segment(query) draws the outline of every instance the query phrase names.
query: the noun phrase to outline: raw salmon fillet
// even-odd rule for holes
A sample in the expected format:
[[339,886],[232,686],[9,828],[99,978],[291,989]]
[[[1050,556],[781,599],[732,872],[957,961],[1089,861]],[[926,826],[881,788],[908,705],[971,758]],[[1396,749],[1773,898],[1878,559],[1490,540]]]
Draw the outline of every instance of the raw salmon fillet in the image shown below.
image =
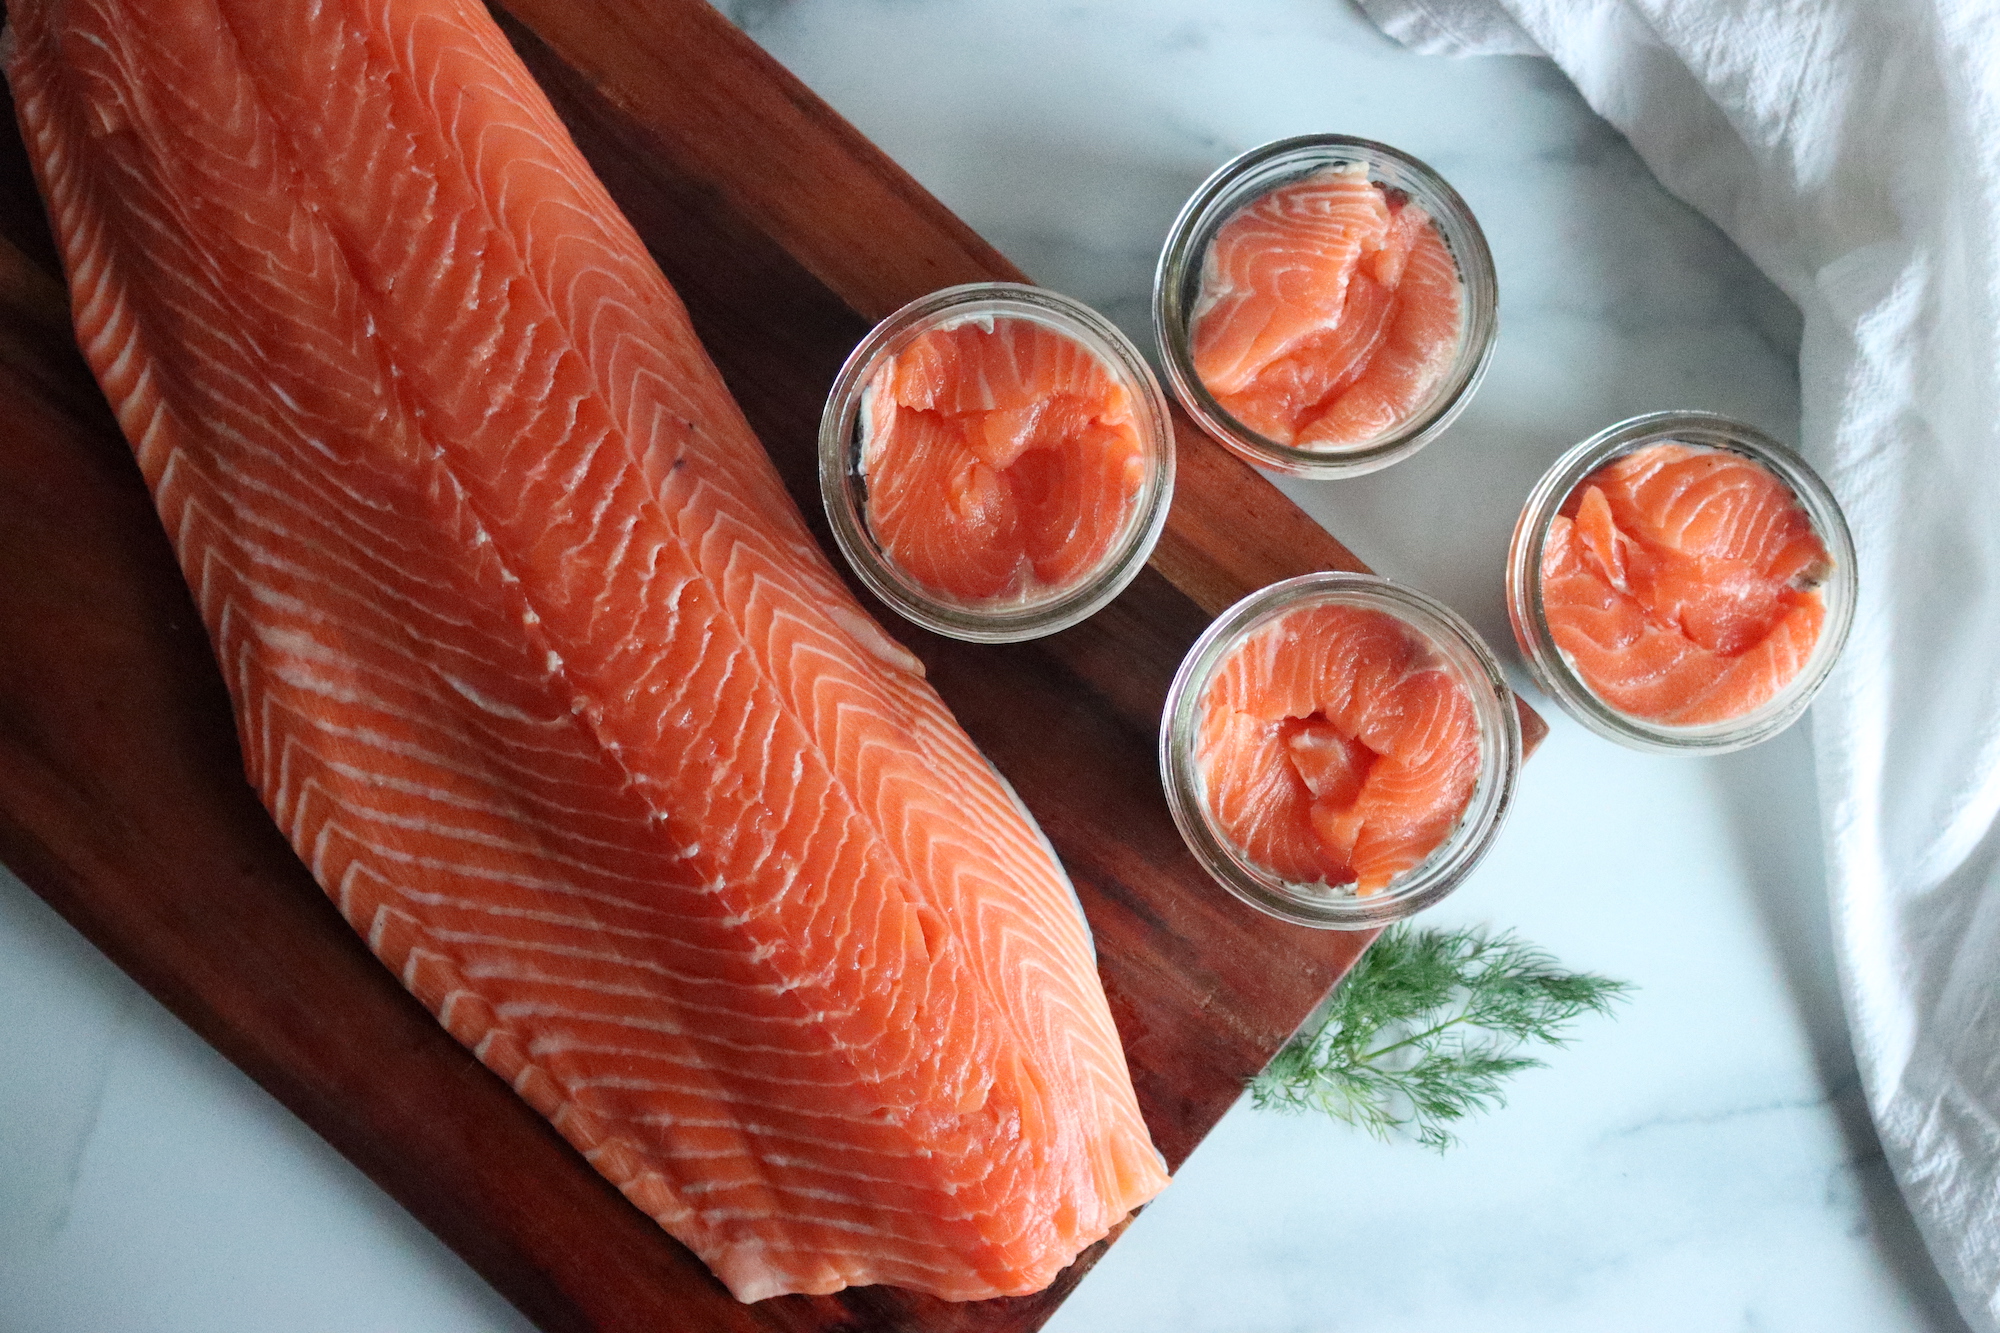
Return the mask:
[[1812,586],[1828,571],[1827,551],[1790,489],[1767,469],[1739,454],[1669,442],[1638,449],[1594,472],[1566,499],[1545,538],[1542,563],[1542,609],[1555,644],[1584,683],[1611,707],[1641,719],[1672,725],[1701,725],[1741,717],[1772,699],[1804,668],[1826,616],[1822,597]]
[[1357,894],[1373,894],[1421,862],[1449,837],[1470,802],[1480,768],[1478,724],[1469,694],[1451,667],[1415,631],[1383,611],[1335,604],[1298,608],[1255,631],[1222,662],[1202,696],[1195,759],[1212,819],[1251,861],[1294,883],[1354,884]]
[[1074,585],[1097,569],[1132,523],[1147,466],[1131,396],[1094,353],[1072,338],[1030,319],[1000,318],[962,322],[923,333],[879,368],[864,395],[861,465],[867,484],[866,522],[886,557],[931,591],[973,603],[1033,599]]
[[1425,210],[1369,181],[1364,167],[1354,164],[1325,170],[1270,191],[1232,215],[1218,231],[1204,258],[1202,287],[1191,322],[1196,374],[1222,407],[1249,429],[1278,443],[1299,448],[1339,448],[1364,444],[1388,434],[1422,408],[1456,356],[1462,322],[1463,296],[1458,268]]
[[741,1300],[885,1281],[959,1300],[1033,1291],[1163,1184],[1076,909],[1048,845],[900,648],[878,631],[833,576],[659,274],[482,7],[450,0],[14,0],[4,63],[70,278],[79,338],[133,446],[198,600],[232,694],[249,778],[339,909],[416,996],[639,1206],[698,1253]]

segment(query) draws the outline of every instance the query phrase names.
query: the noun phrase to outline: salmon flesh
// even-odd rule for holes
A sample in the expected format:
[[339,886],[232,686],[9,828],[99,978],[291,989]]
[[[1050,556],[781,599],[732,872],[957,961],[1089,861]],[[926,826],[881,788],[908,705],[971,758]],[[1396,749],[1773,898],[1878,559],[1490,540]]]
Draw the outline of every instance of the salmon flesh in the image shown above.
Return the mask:
[[1567,498],[1548,529],[1542,556],[1542,602],[1551,637],[1574,671],[1597,696],[1620,712],[1666,726],[1708,725],[1744,717],[1778,696],[1805,668],[1824,626],[1826,607],[1817,586],[1830,569],[1828,553],[1803,508],[1783,481],[1753,460],[1732,452],[1665,442],[1621,456],[1591,474]]
[[13,0],[3,62],[69,277],[79,340],[133,447],[197,600],[232,695],[249,781],[347,920],[437,1018],[744,1300],[884,1281],[958,1300],[1034,1291],[1164,1184],[1065,876],[1029,818],[904,652],[872,623],[835,577],[692,332],[684,310],[483,8],[450,0]]
[[1426,860],[1459,825],[1476,787],[1482,757],[1478,718],[1466,687],[1443,656],[1407,624],[1378,609],[1332,604],[1294,609],[1250,635],[1224,659],[1202,697],[1196,756],[1211,817],[1250,861],[1294,884],[1352,885],[1358,895],[1375,894]]
[[1146,458],[1131,396],[1099,358],[1080,343],[1030,319],[1006,318],[968,321],[926,332],[885,363],[872,379],[865,400],[862,462],[868,482],[867,520],[886,557],[931,591],[972,604],[1029,600],[1066,590],[1095,574],[1132,524],[1146,475]]
[[1272,190],[1239,209],[1220,227],[1204,255],[1201,289],[1190,323],[1194,366],[1204,386],[1237,421],[1270,441],[1302,449],[1335,450],[1367,446],[1399,430],[1426,406],[1457,355],[1465,318],[1460,272],[1434,221],[1418,206],[1372,181],[1358,163],[1324,169]]

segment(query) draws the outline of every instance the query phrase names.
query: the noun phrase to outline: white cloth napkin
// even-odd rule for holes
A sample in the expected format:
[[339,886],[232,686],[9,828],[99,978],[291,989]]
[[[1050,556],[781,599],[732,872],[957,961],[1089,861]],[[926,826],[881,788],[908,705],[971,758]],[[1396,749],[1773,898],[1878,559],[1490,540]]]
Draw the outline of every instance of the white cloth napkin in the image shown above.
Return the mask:
[[1719,225],[1802,310],[1801,385],[1803,450],[1839,496],[1858,542],[1859,612],[1844,657],[1811,712],[1837,953],[1858,1065],[1886,1154],[1941,1271],[1974,1329],[2000,1333],[2000,0],[1360,0],[1384,31],[1427,53],[1548,53],[1672,191]]

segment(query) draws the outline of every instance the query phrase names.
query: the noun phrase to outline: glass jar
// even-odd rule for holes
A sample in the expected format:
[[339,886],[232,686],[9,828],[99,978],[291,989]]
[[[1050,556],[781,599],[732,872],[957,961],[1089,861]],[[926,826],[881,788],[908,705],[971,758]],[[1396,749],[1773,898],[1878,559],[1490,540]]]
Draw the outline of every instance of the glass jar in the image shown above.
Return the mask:
[[[1570,448],[1542,477],[1529,495],[1511,541],[1506,576],[1507,603],[1516,640],[1538,685],[1570,715],[1600,735],[1641,750],[1679,754],[1713,754],[1737,750],[1768,739],[1796,721],[1827,676],[1846,639],[1852,618],[1857,588],[1853,542],[1839,505],[1826,485],[1797,454],[1748,425],[1708,412],[1672,411],[1643,415],[1620,422]],[[1611,705],[1589,686],[1554,640],[1543,606],[1543,560],[1550,524],[1574,491],[1591,475],[1621,456],[1664,442],[1730,452],[1755,462],[1789,488],[1826,550],[1830,566],[1815,585],[1826,611],[1817,639],[1802,668],[1763,705],[1736,717],[1698,725],[1670,725],[1635,716]]]
[[[1253,464],[1300,477],[1329,478],[1364,475],[1404,459],[1443,432],[1470,400],[1490,360],[1497,327],[1497,284],[1491,254],[1479,225],[1460,195],[1426,164],[1391,147],[1370,140],[1333,135],[1310,135],[1276,141],[1248,151],[1217,170],[1186,203],[1170,231],[1156,270],[1153,301],[1155,330],[1169,385],[1184,408],[1215,438]],[[1359,163],[1369,180],[1403,196],[1429,214],[1458,269],[1462,300],[1457,349],[1445,372],[1415,408],[1386,431],[1369,440],[1323,448],[1303,447],[1275,441],[1237,420],[1204,385],[1195,367],[1193,330],[1211,246],[1220,228],[1240,209],[1276,189],[1325,169]]]
[[[900,615],[939,633],[969,641],[1008,642],[1040,637],[1076,624],[1109,603],[1140,571],[1157,541],[1170,507],[1174,473],[1173,437],[1165,397],[1144,358],[1121,331],[1094,310],[1066,296],[1025,284],[994,282],[950,287],[913,301],[878,324],[851,353],[835,380],[823,413],[818,440],[821,491],[835,539],[861,580]],[[1002,319],[1033,321],[1075,342],[1096,358],[1128,395],[1141,447],[1143,477],[1116,536],[1093,566],[1058,585],[1032,587],[1022,595],[987,601],[958,597],[921,583],[886,551],[868,522],[868,484],[862,454],[863,398],[878,368],[927,332],[979,321],[989,328]]]
[[[1160,765],[1170,812],[1194,856],[1223,888],[1265,913],[1302,925],[1342,929],[1374,929],[1438,902],[1464,880],[1494,841],[1508,811],[1522,759],[1522,742],[1516,703],[1491,652],[1470,625],[1437,600],[1372,575],[1324,571],[1276,583],[1246,597],[1224,612],[1195,643],[1181,664],[1166,700],[1160,739]],[[1374,893],[1360,894],[1353,884],[1294,883],[1253,860],[1218,823],[1210,809],[1196,752],[1205,695],[1224,662],[1252,635],[1292,611],[1322,605],[1340,605],[1387,613],[1429,646],[1459,680],[1473,708],[1479,749],[1477,778],[1467,806],[1443,841],[1420,862]]]

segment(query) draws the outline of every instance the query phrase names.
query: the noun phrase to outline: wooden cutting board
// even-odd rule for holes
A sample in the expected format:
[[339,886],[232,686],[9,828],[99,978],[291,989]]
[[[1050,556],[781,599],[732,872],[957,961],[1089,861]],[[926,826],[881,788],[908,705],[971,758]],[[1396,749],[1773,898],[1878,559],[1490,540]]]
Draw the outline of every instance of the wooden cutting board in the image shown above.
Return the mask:
[[[314,884],[242,779],[228,702],[200,624],[131,457],[71,344],[54,257],[17,137],[0,131],[0,750],[0,858],[132,976],[385,1188],[545,1330],[1025,1330],[1040,1326],[1110,1241],[1091,1248],[1044,1294],[957,1306],[886,1287],[738,1305],[696,1260],[609,1187],[524,1103],[459,1047],[368,953]],[[1082,626],[1030,645],[975,647],[924,634],[882,613],[1041,821],[1073,875],[1098,941],[1102,975],[1155,1141],[1176,1168],[1365,945],[1367,936],[1296,928],[1259,916],[1219,891],[1188,857],[1164,807],[1153,756],[1158,717],[1171,672],[1211,615],[1255,586],[1311,569],[1363,566],[1259,476],[1177,417],[1180,487],[1152,565],[1115,604]],[[495,13],[689,306],[698,330],[824,541],[812,456],[820,404],[839,364],[875,319],[942,285],[1023,276],[701,0],[510,0]]]

